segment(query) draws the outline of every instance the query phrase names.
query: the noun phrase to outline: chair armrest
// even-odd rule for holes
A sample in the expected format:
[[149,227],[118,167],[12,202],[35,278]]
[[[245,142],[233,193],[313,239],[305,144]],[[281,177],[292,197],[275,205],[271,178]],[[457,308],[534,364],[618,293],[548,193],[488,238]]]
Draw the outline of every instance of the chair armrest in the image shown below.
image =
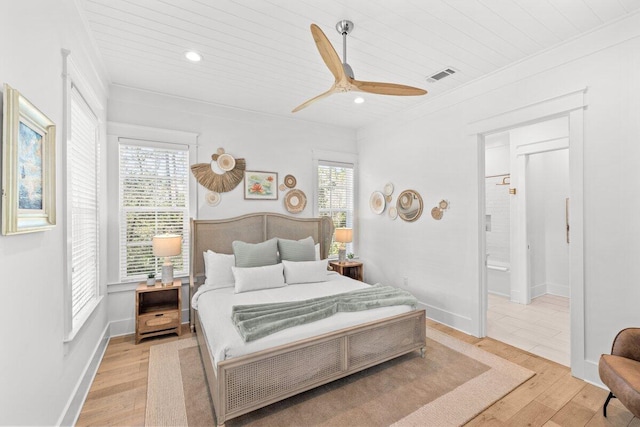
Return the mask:
[[613,355],[619,356],[635,360],[640,362],[640,328],[627,328],[620,331],[614,340],[611,353]]

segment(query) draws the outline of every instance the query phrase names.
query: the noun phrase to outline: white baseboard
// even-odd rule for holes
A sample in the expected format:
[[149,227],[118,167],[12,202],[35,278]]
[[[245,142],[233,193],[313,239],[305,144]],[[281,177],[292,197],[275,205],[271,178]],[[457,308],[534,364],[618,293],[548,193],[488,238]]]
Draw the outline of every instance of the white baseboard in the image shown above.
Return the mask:
[[545,283],[541,283],[531,287],[531,294],[530,294],[532,299],[543,295],[547,293],[547,284]]
[[503,293],[495,291],[489,290],[488,293],[494,295],[502,297],[509,298],[509,294],[505,293]]
[[441,309],[425,303],[419,302],[418,308],[426,308],[427,318],[441,323],[468,334],[472,334],[472,323],[471,319],[449,311]]
[[564,285],[555,283],[547,283],[547,293],[553,295],[565,297],[569,298],[570,296],[570,288],[568,285]]
[[75,388],[57,425],[62,426],[71,426],[75,425],[92,384],[107,347],[110,337],[110,324],[106,324],[101,337],[94,350],[93,355],[87,364],[82,375],[79,380]]
[[598,363],[593,361],[585,360],[583,363],[584,368],[583,370],[584,376],[583,380],[604,389],[608,389],[600,379],[599,374],[598,367]]

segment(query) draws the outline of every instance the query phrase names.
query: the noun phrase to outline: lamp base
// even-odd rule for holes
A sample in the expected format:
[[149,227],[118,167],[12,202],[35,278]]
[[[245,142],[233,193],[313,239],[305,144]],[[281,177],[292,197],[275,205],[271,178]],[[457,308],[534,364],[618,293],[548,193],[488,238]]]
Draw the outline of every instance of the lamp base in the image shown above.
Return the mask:
[[173,284],[173,265],[169,264],[169,265],[162,264],[162,272],[161,281],[162,285],[166,285]]
[[339,257],[338,259],[340,263],[344,263],[346,260],[346,249],[339,249]]

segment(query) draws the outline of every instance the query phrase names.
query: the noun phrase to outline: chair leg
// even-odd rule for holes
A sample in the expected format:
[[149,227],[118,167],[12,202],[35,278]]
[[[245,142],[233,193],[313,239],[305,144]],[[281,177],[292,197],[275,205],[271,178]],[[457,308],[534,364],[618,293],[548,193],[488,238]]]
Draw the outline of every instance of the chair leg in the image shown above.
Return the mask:
[[607,417],[607,405],[608,405],[611,398],[615,398],[615,397],[612,392],[610,392],[605,402],[603,409],[603,413],[604,417]]

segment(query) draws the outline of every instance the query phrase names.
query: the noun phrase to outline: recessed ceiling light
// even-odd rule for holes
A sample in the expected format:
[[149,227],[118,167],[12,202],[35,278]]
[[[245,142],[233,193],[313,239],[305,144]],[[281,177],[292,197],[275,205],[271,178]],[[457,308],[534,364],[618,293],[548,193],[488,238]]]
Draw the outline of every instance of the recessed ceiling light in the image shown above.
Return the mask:
[[185,53],[185,57],[189,60],[193,62],[198,62],[202,60],[202,55],[195,51],[188,51],[186,52]]
[[354,103],[359,104],[364,103],[365,99],[361,97],[357,97],[354,99]]

